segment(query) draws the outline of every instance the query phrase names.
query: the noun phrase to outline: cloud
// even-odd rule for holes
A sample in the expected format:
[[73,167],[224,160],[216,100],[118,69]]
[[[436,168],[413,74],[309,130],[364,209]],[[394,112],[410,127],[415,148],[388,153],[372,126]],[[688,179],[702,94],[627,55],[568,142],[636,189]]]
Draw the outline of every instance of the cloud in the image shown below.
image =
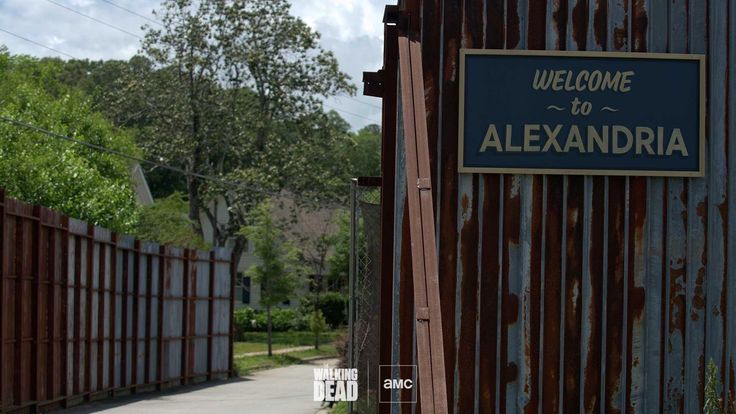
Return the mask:
[[[340,113],[355,129],[380,120],[379,99],[362,96],[362,71],[377,71],[382,64],[383,36],[382,16],[384,7],[392,0],[292,0],[292,13],[301,18],[311,27],[320,33],[322,48],[334,51],[342,70],[351,76],[359,91],[358,96],[332,98],[325,102],[326,109],[338,108]],[[140,39],[84,17],[44,0],[0,0],[0,24],[1,28],[76,57],[96,60],[105,59],[127,59],[134,55],[139,48]],[[149,22],[144,19],[99,0],[53,0],[63,5],[142,37],[141,26]],[[0,31],[0,44],[6,44],[12,53],[40,56],[60,56],[56,53]],[[116,4],[146,16],[153,17],[151,11],[159,6],[161,0],[115,0]]]

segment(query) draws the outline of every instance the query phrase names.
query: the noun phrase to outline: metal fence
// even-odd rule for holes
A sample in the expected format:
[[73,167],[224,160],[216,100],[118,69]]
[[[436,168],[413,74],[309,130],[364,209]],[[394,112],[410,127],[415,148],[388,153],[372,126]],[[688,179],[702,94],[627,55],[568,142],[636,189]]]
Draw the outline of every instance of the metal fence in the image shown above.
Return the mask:
[[380,188],[367,185],[355,179],[352,186],[351,209],[351,263],[350,282],[348,361],[349,367],[358,369],[359,400],[350,404],[350,412],[368,413],[375,412],[378,405],[377,375],[378,373],[379,349],[380,283],[379,275],[380,261],[379,247],[380,227]]
[[[475,0],[469,1],[401,0],[399,8],[386,10],[387,29],[404,25],[421,39],[430,156],[435,197],[438,259],[448,401],[451,412],[673,412],[686,413],[701,412],[705,398],[706,365],[712,360],[718,369],[716,392],[723,401],[736,401],[736,211],[735,123],[736,117],[736,78],[733,74],[736,40],[736,7],[733,1],[597,0]],[[463,48],[576,50],[707,54],[707,176],[700,178],[601,177],[548,175],[459,174],[457,167],[459,50]],[[411,300],[411,269],[405,266],[409,242],[404,205],[403,130],[397,122],[383,122],[384,136],[397,135],[398,144],[383,140],[398,150],[396,175],[383,173],[385,178],[396,177],[396,211],[394,233],[395,268],[406,287],[400,288],[401,303]],[[397,100],[395,83],[397,52],[386,58],[382,82],[385,109]],[[398,311],[407,318],[393,339],[400,342],[399,360],[412,363],[411,313],[401,313],[401,304]],[[387,51],[396,47],[396,33],[385,37]],[[415,408],[403,403],[401,412],[412,412]],[[384,120],[392,112],[384,109]]]
[[122,393],[145,391],[229,376],[232,371],[232,289],[230,269],[231,254],[227,248],[204,252],[145,243],[65,216],[55,211],[6,198],[0,189],[0,270],[0,412],[46,410]]

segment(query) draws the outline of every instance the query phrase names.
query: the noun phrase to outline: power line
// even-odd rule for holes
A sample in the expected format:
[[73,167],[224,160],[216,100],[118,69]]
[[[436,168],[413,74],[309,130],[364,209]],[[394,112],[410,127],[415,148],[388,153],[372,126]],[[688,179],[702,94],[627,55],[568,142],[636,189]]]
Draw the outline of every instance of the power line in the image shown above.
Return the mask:
[[383,108],[380,106],[376,105],[366,102],[363,101],[351,96],[343,96],[354,101],[370,107],[375,108],[380,110]]
[[94,21],[98,23],[106,26],[139,39],[143,39],[138,35],[133,33],[119,27],[98,19],[74,9],[64,5],[52,0],[45,0],[48,2],[65,9],[76,14]]
[[362,115],[347,111],[323,102],[323,105],[327,107],[343,113],[367,120],[376,123],[380,124],[381,122],[377,120],[370,118],[366,117]]
[[163,23],[136,12],[132,10],[117,4],[109,0],[100,0],[112,6],[144,19],[148,21],[156,24],[163,27]]
[[49,50],[61,55],[74,59],[79,59],[74,56],[65,52],[58,50],[54,48],[35,41],[20,35],[14,33],[0,27],[0,31],[25,41],[41,47]]
[[[0,121],[20,127],[32,130],[54,138],[78,144],[88,148],[107,153],[136,162],[153,166],[172,171],[177,173],[207,181],[210,181],[229,186],[244,189],[259,194],[274,197],[281,197],[305,201],[313,203],[314,200],[292,194],[284,194],[262,189],[254,188],[241,181],[233,181],[214,176],[206,175],[187,171],[183,169],[158,162],[141,158],[113,149],[66,136],[37,126],[0,115]],[[333,202],[322,205],[326,207],[342,207],[341,203]]]

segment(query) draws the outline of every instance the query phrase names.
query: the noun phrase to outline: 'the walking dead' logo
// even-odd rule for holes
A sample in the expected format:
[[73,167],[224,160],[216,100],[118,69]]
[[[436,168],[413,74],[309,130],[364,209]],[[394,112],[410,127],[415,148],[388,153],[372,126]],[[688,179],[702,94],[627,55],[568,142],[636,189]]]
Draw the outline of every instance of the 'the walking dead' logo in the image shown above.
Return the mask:
[[356,401],[358,397],[358,370],[354,368],[352,369],[341,369],[319,368],[314,370],[314,401],[326,401],[330,402],[337,401]]

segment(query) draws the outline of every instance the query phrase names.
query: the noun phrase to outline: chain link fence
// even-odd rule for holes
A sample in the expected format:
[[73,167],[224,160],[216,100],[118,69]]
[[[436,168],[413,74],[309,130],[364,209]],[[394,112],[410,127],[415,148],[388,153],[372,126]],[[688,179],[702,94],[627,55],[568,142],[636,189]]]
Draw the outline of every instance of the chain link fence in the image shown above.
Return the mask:
[[380,266],[380,188],[360,186],[355,179],[352,184],[351,199],[351,256],[349,322],[348,361],[349,367],[358,369],[359,399],[349,407],[351,413],[371,413],[377,411],[378,401],[379,322],[380,308],[379,270]]

